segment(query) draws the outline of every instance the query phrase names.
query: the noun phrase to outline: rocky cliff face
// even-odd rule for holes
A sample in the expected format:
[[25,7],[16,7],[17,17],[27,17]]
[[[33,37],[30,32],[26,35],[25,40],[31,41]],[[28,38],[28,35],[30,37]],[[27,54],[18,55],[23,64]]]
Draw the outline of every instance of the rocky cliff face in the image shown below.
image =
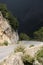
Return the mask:
[[[19,52],[11,56],[6,60],[6,64],[9,65],[24,65],[22,61],[22,59],[23,53],[21,52]],[[10,61],[9,62],[9,60],[10,60]]]
[[22,59],[23,53],[21,52],[17,52],[19,53],[12,54],[5,60],[3,60],[5,61],[0,64],[1,65],[24,65]]
[[3,16],[1,12],[0,13],[0,43],[4,43],[2,42],[7,41],[10,43],[16,43],[19,38],[17,33],[14,31],[12,31],[12,29],[8,22],[8,20],[6,20]]

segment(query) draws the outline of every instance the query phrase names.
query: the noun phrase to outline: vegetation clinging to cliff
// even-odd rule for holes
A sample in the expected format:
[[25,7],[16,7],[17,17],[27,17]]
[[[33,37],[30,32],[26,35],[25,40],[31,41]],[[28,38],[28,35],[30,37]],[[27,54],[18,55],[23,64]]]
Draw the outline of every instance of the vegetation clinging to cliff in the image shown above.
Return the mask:
[[17,30],[19,25],[17,18],[12,15],[8,10],[5,4],[0,4],[0,10],[2,13],[4,17],[5,18],[9,20],[9,23],[14,30]]
[[40,50],[38,50],[36,57],[40,64],[41,62],[42,64],[43,65],[43,47],[41,47]]

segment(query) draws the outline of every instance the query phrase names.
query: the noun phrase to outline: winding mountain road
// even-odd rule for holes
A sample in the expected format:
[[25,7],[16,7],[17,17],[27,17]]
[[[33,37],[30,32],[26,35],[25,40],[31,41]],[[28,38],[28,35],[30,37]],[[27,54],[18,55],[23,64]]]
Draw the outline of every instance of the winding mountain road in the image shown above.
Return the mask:
[[[9,54],[10,56],[10,52],[11,54],[14,50],[19,44],[14,44],[16,45],[4,46],[0,46],[0,62],[4,60]],[[23,44],[21,45],[25,45],[28,46],[30,44],[34,44],[35,45],[39,44],[43,44],[43,42],[31,41],[21,41],[23,42],[19,41]]]
[[31,45],[35,45],[36,46],[40,44],[43,44],[43,42],[37,41],[20,41],[20,43],[27,46]]

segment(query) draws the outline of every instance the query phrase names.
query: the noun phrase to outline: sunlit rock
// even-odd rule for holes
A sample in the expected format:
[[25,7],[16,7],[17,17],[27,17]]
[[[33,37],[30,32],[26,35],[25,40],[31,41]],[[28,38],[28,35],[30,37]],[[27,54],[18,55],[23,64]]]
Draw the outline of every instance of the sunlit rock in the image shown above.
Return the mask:
[[23,53],[21,52],[19,52],[15,54],[10,56],[6,61],[5,64],[8,65],[24,65],[22,59]]
[[33,57],[35,57],[35,53],[36,54],[39,49],[40,51],[40,47],[42,47],[43,45],[43,44],[39,44],[39,45],[32,47],[28,48],[30,47],[26,47],[24,50],[24,53],[29,55]]
[[11,44],[12,43],[17,43],[17,42],[19,38],[18,33],[17,34],[14,30],[13,32],[12,29],[10,25],[9,26],[9,21],[4,18],[1,12],[0,13],[0,43],[3,43],[3,41],[7,41]]

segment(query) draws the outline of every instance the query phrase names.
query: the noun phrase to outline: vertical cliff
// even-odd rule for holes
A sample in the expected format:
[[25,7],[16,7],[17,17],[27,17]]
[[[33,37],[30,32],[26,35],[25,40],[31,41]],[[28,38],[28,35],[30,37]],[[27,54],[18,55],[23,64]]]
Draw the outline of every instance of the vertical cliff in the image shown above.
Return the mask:
[[[17,43],[18,38],[19,40],[18,33],[14,31],[13,32],[11,26],[9,25],[9,21],[4,18],[1,12],[0,13],[0,34],[1,32],[0,37],[0,43],[4,42],[4,41],[8,41],[10,43]],[[3,42],[1,42],[1,41],[2,41]]]

